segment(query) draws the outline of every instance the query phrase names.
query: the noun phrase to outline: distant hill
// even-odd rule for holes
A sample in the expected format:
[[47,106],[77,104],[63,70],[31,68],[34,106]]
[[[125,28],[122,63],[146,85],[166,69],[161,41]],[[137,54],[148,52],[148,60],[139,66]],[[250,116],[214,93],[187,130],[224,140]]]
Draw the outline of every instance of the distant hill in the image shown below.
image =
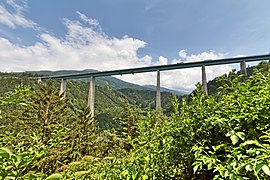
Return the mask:
[[[153,109],[155,108],[155,93],[156,87],[151,85],[143,86],[132,84],[113,77],[102,77],[97,79],[96,93],[95,110],[96,118],[99,124],[99,129],[107,129],[120,127],[117,118],[123,113],[124,105],[124,101],[128,101],[132,105],[138,105],[146,110]],[[29,79],[26,77],[34,76],[38,76],[67,74],[71,74],[87,72],[97,72],[93,70],[76,71],[72,70],[65,70],[63,71],[34,71],[23,73],[0,73],[0,97],[4,95],[7,91],[13,90],[16,85],[29,83]],[[88,89],[88,80],[74,80],[69,82],[68,80],[67,97],[70,98],[71,107],[79,107],[79,105],[87,103]],[[161,88],[161,101],[165,113],[169,113],[172,111],[171,102],[174,93],[176,95],[180,102],[184,95],[188,92],[176,91],[165,88]],[[221,84],[217,81],[218,77],[208,82],[208,90],[210,95],[216,93]],[[256,68],[270,69],[270,63],[263,62],[259,64]],[[251,75],[255,68],[250,66],[247,70],[249,76]],[[230,76],[236,76],[240,73],[230,73]],[[57,89],[60,85],[61,82],[57,81]]]
[[[113,77],[103,77],[95,79],[97,80],[96,92],[95,109],[96,120],[99,122],[99,129],[108,129],[113,128],[117,129],[119,125],[117,118],[121,117],[125,105],[125,101],[127,101],[133,106],[135,105],[140,107],[145,110],[151,110],[155,109],[155,98],[156,94],[155,89],[150,88],[126,82]],[[37,81],[28,79],[30,78],[28,77],[39,76],[58,75],[63,74],[82,73],[91,70],[81,71],[74,71],[67,70],[63,71],[30,71],[23,73],[0,73],[0,97],[6,96],[7,92],[12,91],[20,84],[33,86],[32,85],[37,83]],[[70,107],[75,111],[77,108],[87,104],[89,83],[87,79],[85,80],[71,80],[67,82],[67,98],[69,99]],[[165,113],[169,113],[171,110],[171,101],[173,97],[172,93],[166,92],[161,92],[161,101],[163,109]],[[55,86],[56,88],[60,88],[60,81],[56,81]],[[177,96],[178,99],[181,100],[183,96]]]
[[[176,91],[178,90],[174,90],[167,88],[162,87],[160,88],[161,92],[168,92],[176,95],[180,95],[181,96],[186,95],[190,93],[189,91],[182,90]],[[156,86],[152,85],[147,85],[143,86],[151,90],[156,91]]]
[[[147,88],[143,88],[145,87],[136,84],[130,83],[124,81],[114,77],[109,76],[107,77],[100,77],[96,78],[96,84],[100,86],[109,86],[115,89],[119,89],[128,88],[139,90],[150,90]],[[29,71],[27,72],[38,76],[49,76],[58,75],[73,74],[77,74],[91,72],[99,72],[96,70],[91,69],[88,69],[84,70],[68,70],[50,71]],[[79,81],[88,81],[87,79],[83,79]]]
[[[207,84],[208,89],[208,93],[209,95],[213,95],[217,93],[218,91],[218,87],[222,86],[222,83],[217,80],[221,78],[219,77],[226,76],[231,78],[229,79],[233,79],[236,76],[240,76],[241,74],[239,70],[237,73],[235,69],[233,74],[231,71],[228,75],[224,75],[217,77],[212,80],[210,80]],[[264,61],[263,61],[258,64],[259,65],[248,67],[247,68],[247,75],[248,77],[252,76],[253,73],[255,69],[262,69],[262,71],[268,71],[270,68],[270,62]],[[195,89],[193,92],[196,91]]]
[[[109,76],[107,77],[100,77],[96,78],[96,84],[100,86],[109,86],[115,89],[131,89],[145,91],[156,91],[156,86],[152,85],[147,85],[143,86],[127,82],[124,81],[114,77]],[[84,70],[69,70],[49,71],[27,71],[27,73],[30,73],[35,75],[36,76],[46,76],[59,75],[72,74],[76,74],[90,72],[99,72],[96,70],[91,69],[88,69]],[[182,96],[188,94],[189,92],[184,90],[180,90],[178,91],[167,88],[161,87],[161,92],[166,92]],[[86,79],[82,79],[81,81],[87,81]]]

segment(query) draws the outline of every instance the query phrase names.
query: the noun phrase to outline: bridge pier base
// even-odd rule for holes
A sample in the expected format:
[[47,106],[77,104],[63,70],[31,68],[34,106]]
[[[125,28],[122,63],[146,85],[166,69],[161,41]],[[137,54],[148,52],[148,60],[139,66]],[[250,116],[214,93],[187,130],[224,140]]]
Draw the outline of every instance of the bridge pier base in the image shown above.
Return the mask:
[[37,80],[38,84],[40,84],[42,83],[42,79],[40,78],[38,78],[38,82]]
[[207,82],[206,78],[206,74],[205,65],[202,65],[202,82],[203,92],[205,96],[208,96]]
[[243,61],[241,62],[240,63],[240,73],[244,75],[246,78],[247,76],[247,74],[246,63],[247,62]]
[[65,79],[61,79],[61,83],[59,95],[61,96],[61,100],[65,99],[66,97],[66,90],[67,80]]
[[91,117],[94,117],[94,110],[95,94],[95,77],[92,76],[90,79],[89,87],[88,102],[88,106],[90,110],[90,113]]
[[157,78],[156,93],[156,110],[160,110],[161,108],[161,99],[160,84],[160,70],[157,70]]

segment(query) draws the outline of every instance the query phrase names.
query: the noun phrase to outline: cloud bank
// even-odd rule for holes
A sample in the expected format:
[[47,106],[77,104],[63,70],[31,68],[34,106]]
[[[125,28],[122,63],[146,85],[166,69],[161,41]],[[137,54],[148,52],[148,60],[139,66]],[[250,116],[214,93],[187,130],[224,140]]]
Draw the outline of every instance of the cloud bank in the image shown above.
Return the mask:
[[[37,24],[32,21],[28,19],[24,16],[24,12],[26,12],[28,8],[27,3],[24,1],[18,1],[20,2],[13,0],[6,0],[6,4],[5,2],[6,8],[4,5],[0,5],[0,23],[1,23],[9,27],[14,29],[17,26],[19,26],[27,28],[37,28],[38,26]],[[10,10],[9,11],[7,7],[9,7]]]
[[[181,89],[191,91],[195,88],[195,84],[201,81],[201,68],[189,68],[185,69],[166,71],[161,71],[161,86],[168,87],[177,90]],[[220,59],[225,58],[223,54],[212,51],[202,53],[194,55],[194,54],[190,55],[184,50],[179,50],[179,59],[172,60],[172,63],[182,63],[207,60],[212,59],[212,60],[216,59]],[[156,73],[146,73],[142,74],[138,74],[133,76],[131,75],[124,76],[121,78],[129,82],[136,78],[136,82],[140,84],[146,84],[146,82],[149,84],[155,85],[156,81]],[[233,69],[228,65],[221,65],[219,66],[214,66],[206,67],[207,77],[208,80],[211,80],[220,75],[227,73]],[[165,65],[169,63],[166,57],[160,56],[158,61],[153,65]]]
[[[36,31],[40,40],[32,45],[28,46],[20,46],[3,37],[0,37],[0,71],[8,72],[13,71],[46,70],[51,70],[74,69],[80,70],[87,69],[94,69],[102,71],[129,68],[142,67],[156,65],[165,65],[171,63],[199,61],[209,59],[215,59],[224,58],[223,54],[212,51],[189,55],[186,50],[179,50],[179,57],[170,61],[165,56],[161,56],[155,61],[149,54],[142,57],[138,57],[138,50],[145,47],[147,43],[141,40],[130,37],[126,35],[122,38],[110,37],[104,32],[103,32],[98,20],[90,18],[77,10],[78,20],[71,20],[66,18],[62,19],[63,24],[68,32],[62,37],[57,37],[47,32]],[[161,72],[161,85],[169,88],[191,90],[195,88],[194,84],[200,81],[201,77],[201,68],[187,69]],[[28,7],[24,3],[20,5],[16,4],[14,0],[7,0],[6,3],[14,9],[13,13],[3,6],[0,6],[0,23],[12,28],[19,27],[36,29],[39,26],[34,22],[24,17],[24,13]],[[119,76],[117,77],[130,82],[141,84],[156,84],[156,73],[146,73],[141,74]],[[212,79],[231,70],[230,66],[224,66],[206,67],[208,79]]]

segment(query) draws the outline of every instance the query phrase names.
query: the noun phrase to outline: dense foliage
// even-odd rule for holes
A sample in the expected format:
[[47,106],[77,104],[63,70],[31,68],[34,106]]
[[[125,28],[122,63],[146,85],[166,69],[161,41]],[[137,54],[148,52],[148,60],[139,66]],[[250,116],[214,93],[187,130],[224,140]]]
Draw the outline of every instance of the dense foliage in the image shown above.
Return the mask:
[[198,84],[197,91],[192,94],[187,103],[184,99],[180,104],[176,97],[172,103],[173,111],[168,116],[161,112],[147,112],[131,105],[126,101],[120,117],[113,120],[120,123],[118,129],[101,130],[95,119],[91,118],[87,107],[75,104],[68,100],[60,100],[57,89],[52,81],[34,87],[26,86],[20,86],[14,91],[7,94],[0,99],[1,114],[0,145],[0,179],[151,179],[270,179],[270,127],[269,123],[270,113],[270,72],[269,63],[261,63],[254,71],[252,75],[247,79],[233,71],[229,75],[220,77],[217,82],[221,85],[216,94],[205,98]]
[[[137,85],[125,82],[113,77],[101,77],[96,79],[96,90],[95,111],[97,123],[100,130],[111,129],[120,129],[119,122],[115,121],[115,118],[120,118],[123,111],[125,105],[125,101],[128,100],[129,104],[140,107],[145,110],[150,110],[155,109],[155,91],[147,89],[142,86]],[[31,80],[27,78],[35,76],[62,74],[71,73],[78,73],[82,71],[58,71],[54,72],[48,71],[35,71],[37,72],[19,73],[0,73],[0,97],[6,96],[9,92],[14,90],[18,86],[22,85],[26,86],[34,87],[36,83],[36,80]],[[67,97],[69,98],[68,105],[74,112],[80,107],[87,105],[88,93],[88,89],[89,83],[87,79],[82,81],[78,80],[76,81],[71,80],[67,82]],[[171,111],[171,100],[173,96],[171,93],[163,92],[161,93],[162,103],[162,107],[166,113]],[[60,82],[55,82],[54,86],[57,90],[60,86]],[[179,100],[183,97],[180,96],[176,96]]]

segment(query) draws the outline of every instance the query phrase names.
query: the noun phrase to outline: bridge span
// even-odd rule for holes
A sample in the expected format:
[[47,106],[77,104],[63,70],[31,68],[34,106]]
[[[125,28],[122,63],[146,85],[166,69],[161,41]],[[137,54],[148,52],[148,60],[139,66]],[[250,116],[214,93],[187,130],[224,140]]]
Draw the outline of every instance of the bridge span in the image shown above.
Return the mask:
[[198,61],[194,62],[172,64],[155,66],[144,67],[125,69],[107,71],[91,72],[74,74],[60,75],[38,77],[38,81],[40,82],[44,80],[50,79],[61,80],[60,94],[63,94],[63,98],[67,97],[66,96],[66,88],[67,80],[74,79],[80,79],[89,78],[90,80],[89,86],[88,105],[90,109],[91,115],[93,118],[94,114],[95,90],[95,78],[100,77],[118,75],[133,74],[138,73],[153,72],[157,72],[156,100],[156,109],[161,109],[160,81],[160,71],[166,71],[170,70],[183,69],[197,67],[202,67],[202,82],[203,90],[206,97],[208,95],[207,86],[206,70],[205,69],[206,66],[230,64],[240,63],[240,72],[246,76],[247,76],[246,66],[246,62],[261,61],[266,60],[270,60],[270,54],[262,55],[242,57],[230,58],[211,60]]

